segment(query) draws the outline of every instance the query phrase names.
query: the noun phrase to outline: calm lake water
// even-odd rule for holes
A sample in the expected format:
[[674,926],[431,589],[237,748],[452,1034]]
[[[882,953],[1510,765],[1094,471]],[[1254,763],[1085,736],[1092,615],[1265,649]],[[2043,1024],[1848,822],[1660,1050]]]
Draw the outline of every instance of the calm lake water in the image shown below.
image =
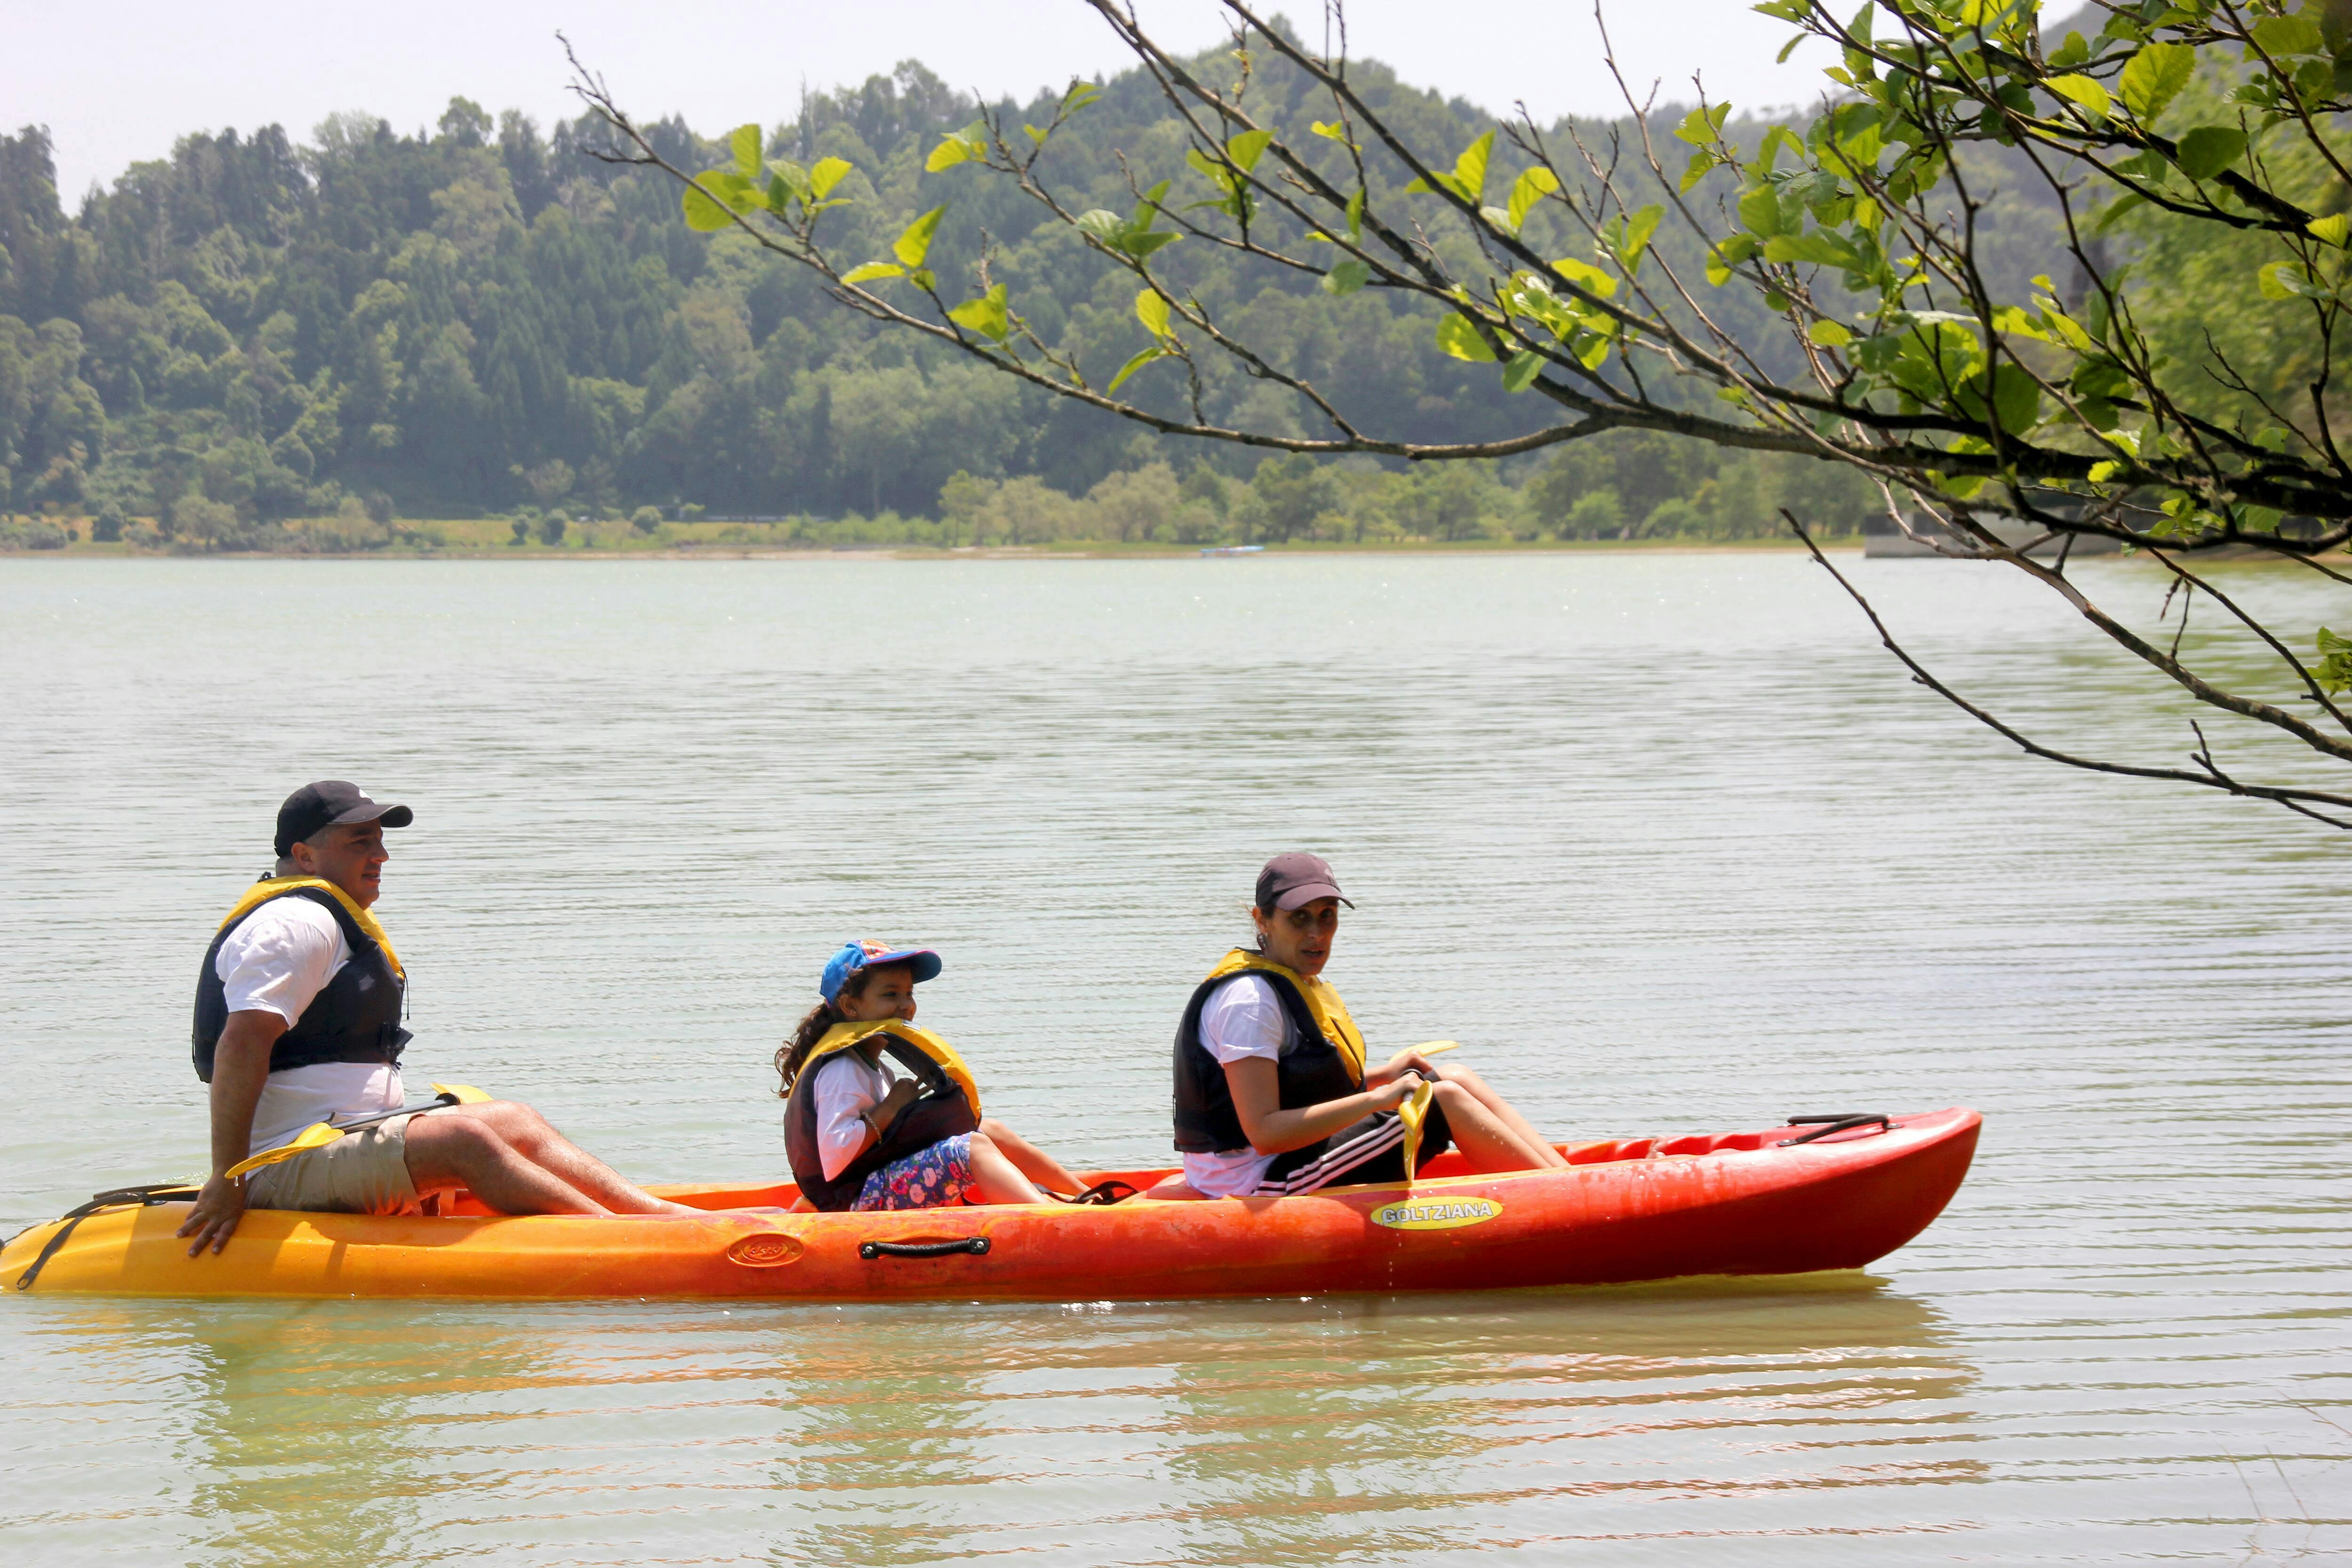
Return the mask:
[[[1559,1138],[1752,1128],[1793,1111],[1978,1106],[1988,1117],[1978,1168],[1941,1222],[1867,1275],[1548,1293],[1195,1304],[860,1308],[0,1300],[0,1536],[13,1563],[913,1563],[1013,1555],[1051,1563],[2248,1562],[2352,1557],[2352,1371],[2346,1174],[2352,1076],[2344,839],[2273,810],[2031,763],[1909,684],[1820,570],[1787,554],[1086,563],[0,563],[0,1072],[14,1111],[0,1144],[0,1235],[110,1185],[200,1169],[205,1120],[184,1047],[194,973],[216,918],[263,864],[276,801],[305,778],[341,775],[415,806],[378,906],[414,973],[412,1082],[453,1078],[535,1102],[582,1142],[645,1180],[774,1177],[782,1164],[769,1056],[841,939],[869,934],[944,950],[922,1016],[971,1056],[992,1110],[1078,1164],[1166,1160],[1167,1041],[1188,988],[1237,934],[1255,868],[1279,848],[1322,850],[1357,900],[1330,972],[1379,1047],[1444,1035]],[[1853,563],[1857,578],[1940,669],[2064,742],[2177,761],[2187,725],[2025,584],[1954,563]],[[2345,596],[2249,571],[2244,590],[2309,622],[2352,619]],[[2161,585],[2140,563],[2082,569],[2103,601],[2152,616]]]

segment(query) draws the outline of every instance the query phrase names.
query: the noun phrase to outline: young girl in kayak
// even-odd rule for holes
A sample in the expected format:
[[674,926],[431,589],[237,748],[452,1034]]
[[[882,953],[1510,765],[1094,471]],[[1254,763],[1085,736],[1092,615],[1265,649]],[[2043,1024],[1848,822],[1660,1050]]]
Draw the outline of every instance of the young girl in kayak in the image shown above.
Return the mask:
[[1343,898],[1329,867],[1317,856],[1295,852],[1276,857],[1260,872],[1253,909],[1258,948],[1234,951],[1196,989],[1180,1025],[1174,1055],[1175,1147],[1182,1153],[1185,1184],[1205,1196],[1287,1195],[1333,1185],[1402,1182],[1406,1129],[1396,1110],[1426,1080],[1434,1086],[1419,1143],[1416,1169],[1453,1142],[1479,1173],[1564,1166],[1567,1161],[1473,1071],[1433,1065],[1417,1050],[1401,1051],[1382,1066],[1369,1066],[1362,1040],[1336,992],[1318,977],[1328,958]]
[[[917,1011],[912,987],[939,974],[942,961],[929,950],[888,951],[877,942],[851,942],[832,956],[820,977],[820,1002],[775,1056],[786,1107],[787,1152],[805,1205],[820,1210],[896,1210],[940,1206],[958,1203],[1034,1204],[1047,1201],[1038,1186],[1075,1194],[1081,1185],[1066,1169],[995,1120],[977,1117],[978,1095],[962,1063],[944,1040],[911,1026]],[[882,1061],[887,1052],[915,1075],[897,1078]]]

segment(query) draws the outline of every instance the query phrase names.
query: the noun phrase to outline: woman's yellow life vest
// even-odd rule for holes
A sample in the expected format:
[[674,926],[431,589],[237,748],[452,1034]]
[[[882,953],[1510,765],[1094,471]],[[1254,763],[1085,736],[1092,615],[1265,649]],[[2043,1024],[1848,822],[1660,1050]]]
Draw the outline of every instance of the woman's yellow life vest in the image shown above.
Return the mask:
[[1244,972],[1265,973],[1286,979],[1297,989],[1325,1038],[1332,1042],[1348,1059],[1354,1077],[1360,1085],[1366,1066],[1366,1048],[1361,1036],[1337,991],[1318,976],[1305,976],[1254,950],[1235,948],[1205,976],[1206,982],[1219,982]]
[[[835,1025],[814,1045],[801,1064],[787,1099],[784,1119],[787,1159],[803,1196],[821,1211],[840,1212],[855,1205],[868,1174],[945,1139],[979,1130],[981,1100],[970,1070],[953,1047],[940,1037],[898,1018]],[[906,1068],[924,1089],[870,1147],[834,1177],[825,1177],[818,1141],[814,1080],[826,1059],[879,1037],[880,1050]]]

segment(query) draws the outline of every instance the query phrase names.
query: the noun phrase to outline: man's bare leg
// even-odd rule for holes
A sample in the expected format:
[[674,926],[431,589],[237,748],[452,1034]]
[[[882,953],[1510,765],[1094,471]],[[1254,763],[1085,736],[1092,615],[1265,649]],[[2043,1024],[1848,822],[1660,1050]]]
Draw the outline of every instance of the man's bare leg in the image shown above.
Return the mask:
[[1544,1167],[1561,1168],[1567,1165],[1567,1159],[1522,1116],[1473,1070],[1446,1064],[1433,1064],[1441,1081],[1459,1085],[1532,1151],[1538,1151]]
[[[414,1140],[420,1126],[443,1120],[472,1121],[488,1131],[511,1152],[593,1205],[595,1212],[640,1215],[707,1213],[656,1197],[625,1180],[610,1168],[569,1142],[531,1108],[520,1102],[493,1101],[454,1107],[411,1120],[408,1136]],[[477,1195],[496,1207],[489,1195],[477,1188]],[[534,1212],[583,1212],[571,1209],[544,1209]]]
[[1060,1163],[992,1117],[981,1121],[978,1131],[991,1141],[1019,1172],[1042,1189],[1071,1194],[1083,1191],[1083,1183]]
[[404,1157],[412,1184],[421,1194],[463,1186],[495,1212],[511,1215],[603,1215],[611,1211],[520,1152],[485,1121],[438,1112],[412,1118],[405,1127]]

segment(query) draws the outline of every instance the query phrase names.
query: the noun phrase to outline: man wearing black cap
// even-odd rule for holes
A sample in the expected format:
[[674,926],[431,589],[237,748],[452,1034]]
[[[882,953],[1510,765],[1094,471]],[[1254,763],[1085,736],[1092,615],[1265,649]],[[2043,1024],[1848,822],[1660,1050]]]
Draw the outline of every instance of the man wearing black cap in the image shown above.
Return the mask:
[[401,1105],[405,972],[373,913],[388,854],[383,833],[414,822],[408,805],[379,804],[347,781],[311,783],[287,798],[277,817],[275,873],[249,889],[219,927],[199,975],[192,1051],[198,1077],[211,1086],[212,1172],[180,1234],[195,1237],[189,1253],[224,1247],[247,1206],[383,1214],[416,1211],[423,1193],[462,1185],[504,1213],[669,1213],[680,1207],[647,1195],[564,1140],[527,1106],[498,1100],[387,1120],[234,1181],[225,1172],[251,1154],[280,1146],[308,1126],[394,1110]]

